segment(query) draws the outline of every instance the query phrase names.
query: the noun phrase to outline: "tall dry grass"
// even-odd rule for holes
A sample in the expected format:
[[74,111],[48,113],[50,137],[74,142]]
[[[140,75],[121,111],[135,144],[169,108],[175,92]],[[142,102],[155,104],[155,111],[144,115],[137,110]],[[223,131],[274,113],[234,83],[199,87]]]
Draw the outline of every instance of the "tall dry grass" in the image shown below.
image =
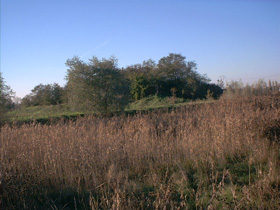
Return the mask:
[[170,112],[160,111],[132,116],[123,116],[103,118],[93,117],[81,118],[74,122],[62,122],[49,126],[37,124],[18,126],[5,126],[1,128],[0,137],[0,177],[1,181],[0,198],[2,209],[219,209],[223,208],[230,209],[276,209],[280,207],[280,172],[279,165],[280,161],[279,143],[280,101],[279,97],[256,97],[231,100],[222,100],[209,104],[179,108]]

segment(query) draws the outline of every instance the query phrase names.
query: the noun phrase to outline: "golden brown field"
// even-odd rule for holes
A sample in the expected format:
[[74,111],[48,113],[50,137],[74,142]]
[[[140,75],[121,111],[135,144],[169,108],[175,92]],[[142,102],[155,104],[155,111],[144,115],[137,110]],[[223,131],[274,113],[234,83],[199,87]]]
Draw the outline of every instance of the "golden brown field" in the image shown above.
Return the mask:
[[280,98],[275,96],[268,97],[242,98],[231,100],[222,99],[214,103],[190,106],[169,111],[155,111],[148,114],[138,114],[133,116],[99,117],[80,118],[74,122],[61,122],[50,126],[37,124],[17,126],[5,126],[1,128],[0,137],[0,198],[2,209],[251,209],[280,209],[280,203]]

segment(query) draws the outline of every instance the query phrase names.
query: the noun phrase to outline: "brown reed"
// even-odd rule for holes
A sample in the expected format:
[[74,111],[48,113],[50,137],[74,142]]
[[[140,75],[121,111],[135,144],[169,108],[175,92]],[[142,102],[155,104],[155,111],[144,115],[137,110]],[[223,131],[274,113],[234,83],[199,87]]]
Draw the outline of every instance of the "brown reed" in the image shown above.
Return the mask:
[[17,126],[5,126],[0,129],[0,198],[2,209],[222,209],[276,209],[280,207],[280,164],[279,141],[280,103],[279,97],[264,97],[240,98],[231,100],[227,99],[222,99],[213,103],[183,107],[172,110],[155,111],[147,114],[139,113],[133,116],[97,117],[85,117],[72,122],[60,122],[49,126],[37,124]]

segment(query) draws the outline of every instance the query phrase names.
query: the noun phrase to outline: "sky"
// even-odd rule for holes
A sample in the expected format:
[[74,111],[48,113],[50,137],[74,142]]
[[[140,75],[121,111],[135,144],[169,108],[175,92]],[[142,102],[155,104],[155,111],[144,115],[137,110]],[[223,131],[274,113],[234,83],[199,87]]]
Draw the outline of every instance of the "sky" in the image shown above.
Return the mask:
[[78,56],[86,62],[93,56],[100,58],[107,58],[113,55],[117,58],[119,67],[140,63],[151,58],[156,61],[170,53],[179,53],[186,57],[186,61],[196,61],[198,74],[206,74],[214,84],[222,77],[226,81],[242,79],[243,83],[253,83],[260,79],[280,81],[280,0],[274,0],[1,0],[1,69],[2,75],[6,82],[16,93],[17,97],[23,97],[31,92],[36,85],[57,83],[63,86],[66,82],[65,78],[67,70],[64,62],[74,56]]

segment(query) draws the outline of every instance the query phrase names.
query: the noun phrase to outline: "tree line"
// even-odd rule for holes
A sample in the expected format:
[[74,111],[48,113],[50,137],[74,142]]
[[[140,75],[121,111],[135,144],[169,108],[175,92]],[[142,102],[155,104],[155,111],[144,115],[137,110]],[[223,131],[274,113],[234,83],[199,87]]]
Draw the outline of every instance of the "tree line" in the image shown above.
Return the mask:
[[256,96],[269,95],[274,94],[272,95],[280,94],[280,85],[277,81],[273,81],[269,80],[267,84],[263,79],[259,79],[258,81],[252,84],[248,84],[244,85],[242,81],[231,81],[227,83],[226,84],[225,88],[226,90],[224,96],[228,98],[230,98],[240,96]]
[[[218,84],[211,84],[209,79],[206,75],[202,75],[197,72],[197,64],[193,61],[187,61],[185,57],[180,54],[170,53],[169,55],[162,58],[157,62],[150,59],[138,64],[131,65],[124,68],[118,68],[118,60],[114,57],[98,59],[97,57],[92,57],[87,63],[76,56],[66,61],[67,70],[66,77],[66,85],[62,87],[56,83],[44,85],[40,84],[34,87],[31,92],[22,99],[21,106],[53,105],[67,103],[73,110],[80,111],[88,110],[101,113],[105,113],[124,110],[125,106],[129,103],[152,95],[156,95],[160,97],[176,97],[188,100],[204,99],[208,97],[212,97],[216,99],[223,93],[224,89],[232,95],[240,92],[244,93],[249,91],[248,85],[244,86],[239,82],[233,82],[229,83],[224,87],[223,81],[218,81]],[[6,110],[12,107],[12,91],[4,82],[0,73],[1,89],[1,110]],[[256,89],[262,87],[263,91],[275,90],[279,87],[278,83],[270,83],[266,86],[260,82],[256,87],[250,86],[251,95],[259,93]]]
[[210,84],[210,80],[206,75],[202,75],[197,72],[197,64],[193,61],[186,61],[186,58],[180,54],[171,53],[167,56],[162,58],[157,62],[150,59],[138,64],[131,65],[124,68],[118,68],[118,60],[114,57],[98,59],[97,57],[92,57],[87,63],[76,56],[66,61],[67,70],[65,87],[61,87],[57,84],[39,85],[34,88],[29,95],[25,96],[22,101],[22,105],[27,106],[46,105],[68,103],[73,110],[90,110],[102,113],[114,111],[121,111],[130,102],[138,100],[151,95],[157,95],[160,97],[178,97],[191,100],[206,98],[210,92],[212,97],[217,98],[223,93],[222,88],[214,84]]

